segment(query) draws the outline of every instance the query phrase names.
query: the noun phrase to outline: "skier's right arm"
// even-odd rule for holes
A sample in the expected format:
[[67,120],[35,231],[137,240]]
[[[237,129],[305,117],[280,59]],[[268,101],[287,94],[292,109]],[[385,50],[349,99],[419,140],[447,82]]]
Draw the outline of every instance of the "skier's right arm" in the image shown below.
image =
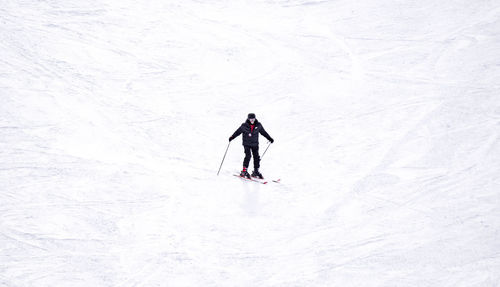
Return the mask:
[[229,137],[229,142],[236,138],[238,136],[242,133],[242,127],[240,126],[233,134],[233,135]]

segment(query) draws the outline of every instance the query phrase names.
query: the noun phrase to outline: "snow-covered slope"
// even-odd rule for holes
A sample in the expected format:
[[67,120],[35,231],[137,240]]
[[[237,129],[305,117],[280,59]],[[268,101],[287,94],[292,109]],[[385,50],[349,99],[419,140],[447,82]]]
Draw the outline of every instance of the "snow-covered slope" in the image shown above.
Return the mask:
[[[242,1],[117,1],[2,1],[0,13],[0,286],[440,286],[500,286],[500,136],[500,5],[499,1],[366,1]],[[243,154],[240,138],[232,142],[220,175],[216,175],[230,136],[252,111],[275,140],[263,159],[261,171],[268,179],[281,178],[282,184],[255,184],[230,176],[241,169]],[[261,153],[268,144],[261,138]]]

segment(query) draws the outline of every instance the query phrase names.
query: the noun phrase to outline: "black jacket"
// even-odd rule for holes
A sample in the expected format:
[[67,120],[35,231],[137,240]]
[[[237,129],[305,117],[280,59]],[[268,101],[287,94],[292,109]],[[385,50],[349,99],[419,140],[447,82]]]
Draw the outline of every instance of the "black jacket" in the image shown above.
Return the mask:
[[243,145],[246,146],[258,146],[259,144],[259,133],[266,137],[269,141],[273,142],[274,141],[271,137],[265,130],[262,125],[258,120],[255,120],[254,124],[255,126],[253,132],[251,130],[251,124],[249,120],[248,120],[240,126],[234,133],[231,137],[231,140],[235,138],[241,134],[243,134]]

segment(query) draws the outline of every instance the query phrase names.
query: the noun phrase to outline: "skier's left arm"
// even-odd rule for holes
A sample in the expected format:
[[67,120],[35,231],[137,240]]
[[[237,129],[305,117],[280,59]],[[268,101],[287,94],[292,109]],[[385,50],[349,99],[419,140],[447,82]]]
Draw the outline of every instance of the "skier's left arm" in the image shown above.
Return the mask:
[[262,125],[260,127],[260,131],[258,131],[272,143],[274,142],[274,139],[267,133]]

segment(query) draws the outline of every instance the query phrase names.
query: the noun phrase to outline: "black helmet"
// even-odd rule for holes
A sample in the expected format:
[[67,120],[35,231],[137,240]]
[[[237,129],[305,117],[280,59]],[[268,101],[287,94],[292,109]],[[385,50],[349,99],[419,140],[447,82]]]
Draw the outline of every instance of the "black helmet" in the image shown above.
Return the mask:
[[248,115],[248,119],[255,119],[256,117],[257,116],[253,113],[249,113]]

